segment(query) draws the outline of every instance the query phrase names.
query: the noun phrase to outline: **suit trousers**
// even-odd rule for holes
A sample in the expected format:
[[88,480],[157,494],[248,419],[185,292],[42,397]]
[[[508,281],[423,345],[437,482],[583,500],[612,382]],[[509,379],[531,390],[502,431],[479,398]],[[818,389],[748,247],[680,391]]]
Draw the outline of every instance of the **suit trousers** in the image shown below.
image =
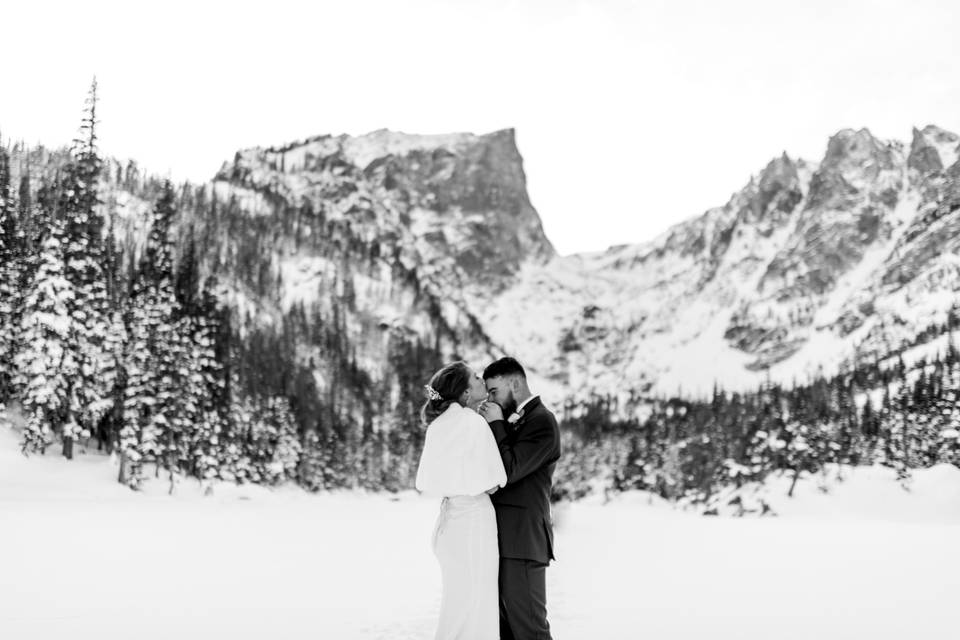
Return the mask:
[[547,621],[545,572],[548,565],[534,560],[525,559],[501,558],[499,568],[500,618],[500,640],[551,640],[549,625]]

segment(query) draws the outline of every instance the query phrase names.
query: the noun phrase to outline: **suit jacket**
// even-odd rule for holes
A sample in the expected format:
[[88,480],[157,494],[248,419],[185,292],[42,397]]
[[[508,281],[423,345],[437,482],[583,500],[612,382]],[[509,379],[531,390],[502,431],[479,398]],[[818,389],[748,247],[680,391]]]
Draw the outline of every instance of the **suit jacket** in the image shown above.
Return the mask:
[[498,446],[507,476],[507,484],[491,496],[497,519],[500,556],[506,558],[530,559],[549,564],[549,560],[554,559],[552,521],[550,507],[550,496],[554,469],[561,454],[560,433],[555,416],[541,403],[539,398],[534,398],[525,405],[523,415],[513,426],[501,419],[490,423]]

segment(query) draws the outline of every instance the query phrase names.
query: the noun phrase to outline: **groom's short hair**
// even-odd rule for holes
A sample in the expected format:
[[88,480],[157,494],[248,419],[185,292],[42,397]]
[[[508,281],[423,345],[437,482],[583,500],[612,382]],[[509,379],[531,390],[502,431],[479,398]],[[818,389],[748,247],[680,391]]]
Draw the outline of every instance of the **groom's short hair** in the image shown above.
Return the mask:
[[521,364],[514,358],[510,357],[504,357],[497,360],[486,367],[483,373],[483,379],[486,380],[501,376],[518,375],[526,380],[525,371]]

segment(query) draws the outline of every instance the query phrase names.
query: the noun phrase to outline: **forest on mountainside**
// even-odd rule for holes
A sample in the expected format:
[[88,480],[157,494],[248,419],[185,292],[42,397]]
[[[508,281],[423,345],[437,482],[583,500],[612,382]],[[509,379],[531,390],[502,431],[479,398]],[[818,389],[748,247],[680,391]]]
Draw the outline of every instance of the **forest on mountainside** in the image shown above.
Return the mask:
[[[346,319],[358,296],[351,275],[387,265],[397,280],[414,290],[440,333],[452,334],[416,274],[376,241],[353,234],[350,226],[308,206],[281,210],[282,230],[268,220],[243,215],[235,198],[222,199],[207,185],[173,184],[103,158],[97,146],[96,81],[90,91],[78,137],[68,150],[29,149],[21,143],[0,144],[0,409],[21,411],[26,419],[21,448],[26,455],[60,453],[68,458],[89,450],[107,451],[119,459],[118,481],[136,489],[148,474],[169,478],[171,492],[183,477],[274,484],[291,481],[311,490],[351,487],[392,491],[411,489],[424,433],[418,417],[424,383],[449,355],[439,343],[411,330],[386,332],[389,379],[376,380],[361,367]],[[625,418],[612,393],[554,407],[561,424],[564,451],[554,483],[554,499],[577,499],[594,490],[646,489],[665,497],[708,503],[720,489],[763,479],[772,472],[813,473],[829,463],[888,465],[908,484],[911,469],[958,461],[960,434],[960,357],[951,337],[944,352],[908,365],[898,353],[870,363],[855,362],[836,375],[789,386],[767,383],[750,393],[730,393],[718,387],[708,401],[660,397],[640,398],[648,409],[642,417]],[[321,284],[323,302],[300,302],[275,312],[281,321],[266,324],[217,298],[218,280],[235,279],[251,297],[267,297],[279,284],[268,253],[272,237],[286,231],[319,255],[343,265],[345,276]],[[117,237],[122,220],[100,199],[102,182],[121,184],[149,199],[148,232],[141,247]],[[952,333],[960,323],[956,306],[944,324],[931,326],[916,339],[918,345]]]

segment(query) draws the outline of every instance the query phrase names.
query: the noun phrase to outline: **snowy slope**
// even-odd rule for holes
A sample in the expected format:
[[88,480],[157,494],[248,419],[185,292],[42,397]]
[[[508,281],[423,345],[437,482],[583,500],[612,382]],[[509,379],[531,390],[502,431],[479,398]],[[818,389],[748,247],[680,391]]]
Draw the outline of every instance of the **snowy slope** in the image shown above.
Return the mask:
[[960,137],[932,126],[914,132],[913,145],[876,139],[867,129],[841,131],[830,139],[825,157],[817,164],[782,156],[773,160],[725,205],[674,227],[648,244],[612,247],[606,252],[560,257],[544,265],[529,265],[516,283],[479,314],[493,339],[526,358],[542,373],[566,385],[575,396],[595,391],[628,397],[631,391],[704,397],[716,385],[729,390],[748,390],[768,378],[788,384],[835,371],[850,358],[881,356],[906,344],[931,323],[942,323],[960,291],[960,164],[956,164]]
[[[25,640],[100,640],[182,638],[336,638],[340,640],[426,640],[433,637],[440,603],[440,572],[429,545],[438,509],[438,502],[408,493],[393,496],[345,492],[313,495],[291,488],[217,485],[212,496],[202,497],[194,484],[184,483],[171,498],[163,479],[147,481],[144,493],[134,493],[113,481],[116,469],[108,457],[86,453],[69,462],[55,455],[27,460],[19,454],[11,428],[0,426],[0,636]],[[554,508],[556,560],[548,570],[548,611],[554,637],[570,640],[629,639],[646,636],[685,639],[755,640],[808,638],[892,640],[904,637],[948,637],[955,625],[954,602],[960,563],[953,549],[960,527],[958,472],[936,468],[916,474],[915,491],[907,495],[893,480],[864,468],[824,497],[812,482],[800,482],[792,512],[780,495],[777,518],[709,518],[677,510],[647,494],[627,493],[605,504],[600,497]]]
[[[728,390],[749,389],[768,378],[787,383],[834,372],[850,358],[881,356],[908,343],[930,323],[942,322],[960,287],[960,214],[954,214],[953,199],[960,203],[959,137],[932,125],[914,131],[911,144],[877,139],[867,130],[842,130],[829,139],[824,157],[816,164],[784,155],[771,161],[724,205],[676,226],[651,241],[590,254],[556,257],[527,198],[522,165],[510,131],[478,136],[463,134],[420,136],[380,130],[360,137],[321,136],[275,148],[244,150],[222,168],[212,186],[221,199],[235,197],[249,215],[271,215],[277,194],[288,206],[308,202],[330,219],[349,221],[353,235],[379,242],[417,276],[454,332],[474,336],[458,347],[458,355],[480,361],[499,351],[516,355],[527,364],[544,392],[555,401],[612,392],[628,404],[648,394],[707,395],[716,384]],[[336,279],[343,265],[302,252],[277,255],[285,289],[277,295],[283,306],[312,297],[318,281]],[[409,299],[384,300],[378,292],[395,289],[395,277],[383,270],[366,281],[359,273],[351,276],[375,318],[426,336],[431,330],[421,314],[404,312]],[[236,304],[249,302],[234,288]]]
[[[541,390],[554,403],[598,393],[617,395],[628,404],[651,394],[707,395],[715,385],[731,390],[748,390],[768,378],[788,384],[835,371],[849,359],[882,357],[911,343],[928,325],[943,322],[960,289],[960,136],[931,125],[913,131],[911,143],[878,139],[865,129],[840,131],[829,139],[823,158],[814,163],[783,155],[770,161],[724,204],[676,226],[648,242],[587,254],[556,256],[527,193],[523,165],[511,129],[487,134],[416,135],[380,130],[361,136],[318,136],[276,147],[240,150],[202,191],[218,203],[217,215],[190,223],[210,230],[206,266],[256,252],[260,265],[231,265],[220,277],[219,295],[236,309],[237,317],[275,326],[295,305],[315,306],[324,319],[342,313],[347,337],[362,369],[375,383],[389,377],[388,340],[438,345],[446,357],[463,357],[480,366],[503,352],[524,360]],[[140,175],[112,162],[101,196],[124,245],[141,246],[152,195],[136,188]],[[240,272],[263,272],[277,287],[261,296]],[[315,370],[320,392],[335,373],[336,363],[320,362]],[[237,238],[237,227],[254,230],[255,237]]]

